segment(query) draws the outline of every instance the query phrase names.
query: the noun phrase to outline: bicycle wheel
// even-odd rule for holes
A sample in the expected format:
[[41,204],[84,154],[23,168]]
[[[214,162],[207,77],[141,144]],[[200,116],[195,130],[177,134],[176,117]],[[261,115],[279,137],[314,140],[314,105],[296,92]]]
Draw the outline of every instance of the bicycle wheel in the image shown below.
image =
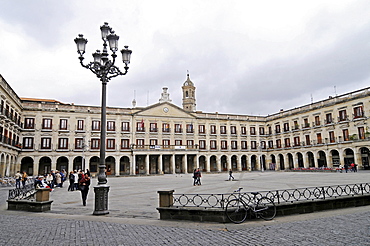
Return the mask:
[[240,199],[232,199],[227,203],[225,211],[227,218],[232,222],[238,224],[243,222],[246,220],[247,214],[249,207]]
[[272,199],[265,197],[263,197],[258,200],[256,209],[255,213],[260,217],[265,220],[271,220],[275,217],[276,213],[276,207]]

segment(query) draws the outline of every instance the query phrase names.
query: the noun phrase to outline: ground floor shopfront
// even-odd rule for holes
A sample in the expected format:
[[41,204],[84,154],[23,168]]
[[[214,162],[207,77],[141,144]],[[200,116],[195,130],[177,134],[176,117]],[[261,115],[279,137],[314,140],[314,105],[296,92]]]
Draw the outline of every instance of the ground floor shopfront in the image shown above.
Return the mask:
[[[220,172],[229,170],[238,171],[273,170],[283,170],[295,168],[324,167],[335,167],[346,164],[356,163],[359,169],[369,169],[370,152],[368,147],[362,146],[353,148],[324,149],[320,148],[303,151],[299,151],[294,149],[267,151],[262,152],[258,151],[245,153],[241,152],[227,152],[211,151],[203,152],[198,150],[189,152],[185,151],[138,151],[106,153],[106,171],[107,175],[144,175],[163,174],[192,173],[194,169],[199,167],[204,172]],[[51,170],[64,170],[68,171],[82,169],[88,169],[94,174],[98,172],[99,158],[99,153],[95,152],[75,153],[76,152],[60,153],[33,153],[22,153],[19,159],[17,170],[25,171],[31,175],[47,174]],[[0,160],[0,167],[7,169],[4,164],[7,158]],[[16,171],[12,167],[10,170]]]

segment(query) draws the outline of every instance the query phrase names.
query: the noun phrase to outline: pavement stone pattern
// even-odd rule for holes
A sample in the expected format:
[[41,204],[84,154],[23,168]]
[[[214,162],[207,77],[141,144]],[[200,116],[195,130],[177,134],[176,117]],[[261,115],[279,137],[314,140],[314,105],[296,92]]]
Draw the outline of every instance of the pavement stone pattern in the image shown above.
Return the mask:
[[[156,191],[172,187],[179,192],[190,193],[198,192],[207,193],[217,190],[228,191],[240,186],[255,190],[262,190],[268,186],[267,181],[273,182],[275,187],[285,188],[307,186],[307,181],[311,180],[311,186],[321,184],[340,182],[339,184],[366,182],[370,176],[370,172],[364,172],[359,175],[337,176],[342,174],[306,174],[276,173],[257,173],[237,174],[239,181],[226,181],[227,174],[204,174],[202,187],[192,187],[191,182],[191,174],[182,176],[172,175],[146,177],[110,178],[111,191],[109,203],[110,214],[106,216],[92,216],[94,195],[91,187],[87,207],[82,206],[79,192],[68,192],[66,186],[52,192],[51,196],[55,203],[50,212],[36,213],[6,210],[6,199],[9,188],[0,188],[0,245],[136,245],[280,245],[357,245],[370,245],[370,206],[314,213],[276,218],[272,221],[255,220],[238,225],[231,224],[179,221],[175,222],[159,220],[155,207],[159,204]],[[140,210],[146,215],[140,217]]]
[[335,246],[346,245],[370,245],[370,212],[362,212],[348,215],[343,215],[327,218],[321,218],[308,221],[298,221],[265,226],[259,226],[230,230],[213,230],[185,228],[176,228],[164,226],[138,225],[82,220],[33,218],[28,216],[0,215],[2,227],[0,235],[0,245],[20,245],[21,241],[28,245],[331,245]]

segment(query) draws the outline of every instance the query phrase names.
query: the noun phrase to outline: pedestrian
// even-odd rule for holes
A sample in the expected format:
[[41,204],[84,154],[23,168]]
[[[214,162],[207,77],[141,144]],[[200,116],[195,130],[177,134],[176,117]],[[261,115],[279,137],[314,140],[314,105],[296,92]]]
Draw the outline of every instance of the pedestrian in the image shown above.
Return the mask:
[[51,171],[47,176],[46,178],[46,182],[48,186],[52,189],[54,188],[54,179]]
[[81,191],[83,206],[86,206],[86,201],[89,189],[90,183],[90,178],[88,174],[86,172],[79,182],[79,186]]
[[61,176],[59,171],[56,171],[55,175],[55,179],[56,187],[60,188],[61,186],[62,188],[62,174]]
[[357,172],[357,166],[359,165],[355,164],[354,165],[354,172]]
[[195,175],[197,179],[196,182],[197,185],[201,185],[201,173],[199,168],[197,168],[196,173],[196,175]]
[[75,178],[74,179],[74,189],[77,190],[79,189],[78,185],[79,187],[78,181],[79,183],[79,177],[76,170],[75,169],[73,174]]
[[90,173],[89,169],[86,169],[86,173],[87,173],[89,177],[91,177],[91,173]]
[[74,186],[75,181],[75,177],[72,170],[71,172],[70,170],[69,179],[69,184],[68,191],[72,191],[76,190],[74,189],[75,185]]
[[20,185],[22,178],[22,173],[21,175],[20,171],[17,171],[16,175],[15,173],[16,187],[17,188],[19,189],[20,187],[21,189]]
[[26,172],[24,170],[22,176],[21,182],[22,180],[22,186],[25,187],[27,179],[28,179],[28,176]]
[[196,173],[197,169],[194,169],[193,174],[193,186],[196,186],[197,182],[197,175],[196,177],[197,173],[197,171]]
[[233,173],[231,168],[229,171],[229,180],[228,178],[229,182],[231,179],[234,180],[234,178],[232,174]]
[[351,163],[351,171],[354,172],[355,172],[355,164],[353,163]]
[[344,166],[345,171],[347,174],[348,170],[348,166],[347,162]]

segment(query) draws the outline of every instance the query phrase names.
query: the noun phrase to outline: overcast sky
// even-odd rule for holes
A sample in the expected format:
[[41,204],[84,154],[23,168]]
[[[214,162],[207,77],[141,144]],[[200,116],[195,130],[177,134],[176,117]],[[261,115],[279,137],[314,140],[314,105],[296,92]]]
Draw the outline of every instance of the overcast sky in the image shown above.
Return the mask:
[[[80,66],[74,38],[81,33],[88,39],[85,57],[86,62],[92,61],[92,52],[102,48],[99,27],[107,21],[119,37],[119,49],[128,44],[133,53],[128,74],[112,79],[108,85],[108,106],[130,107],[135,94],[137,106],[147,106],[158,102],[163,87],[167,86],[173,103],[182,107],[182,85],[186,79],[187,69],[196,87],[197,110],[222,113],[264,115],[276,113],[281,109],[290,109],[324,99],[370,86],[370,1],[323,1],[282,1],[211,0],[185,1],[148,1],[46,0],[1,0],[0,15],[0,73],[20,97],[47,98],[80,105],[100,105],[101,95],[101,83],[92,72]],[[123,68],[120,58],[117,64]]]

